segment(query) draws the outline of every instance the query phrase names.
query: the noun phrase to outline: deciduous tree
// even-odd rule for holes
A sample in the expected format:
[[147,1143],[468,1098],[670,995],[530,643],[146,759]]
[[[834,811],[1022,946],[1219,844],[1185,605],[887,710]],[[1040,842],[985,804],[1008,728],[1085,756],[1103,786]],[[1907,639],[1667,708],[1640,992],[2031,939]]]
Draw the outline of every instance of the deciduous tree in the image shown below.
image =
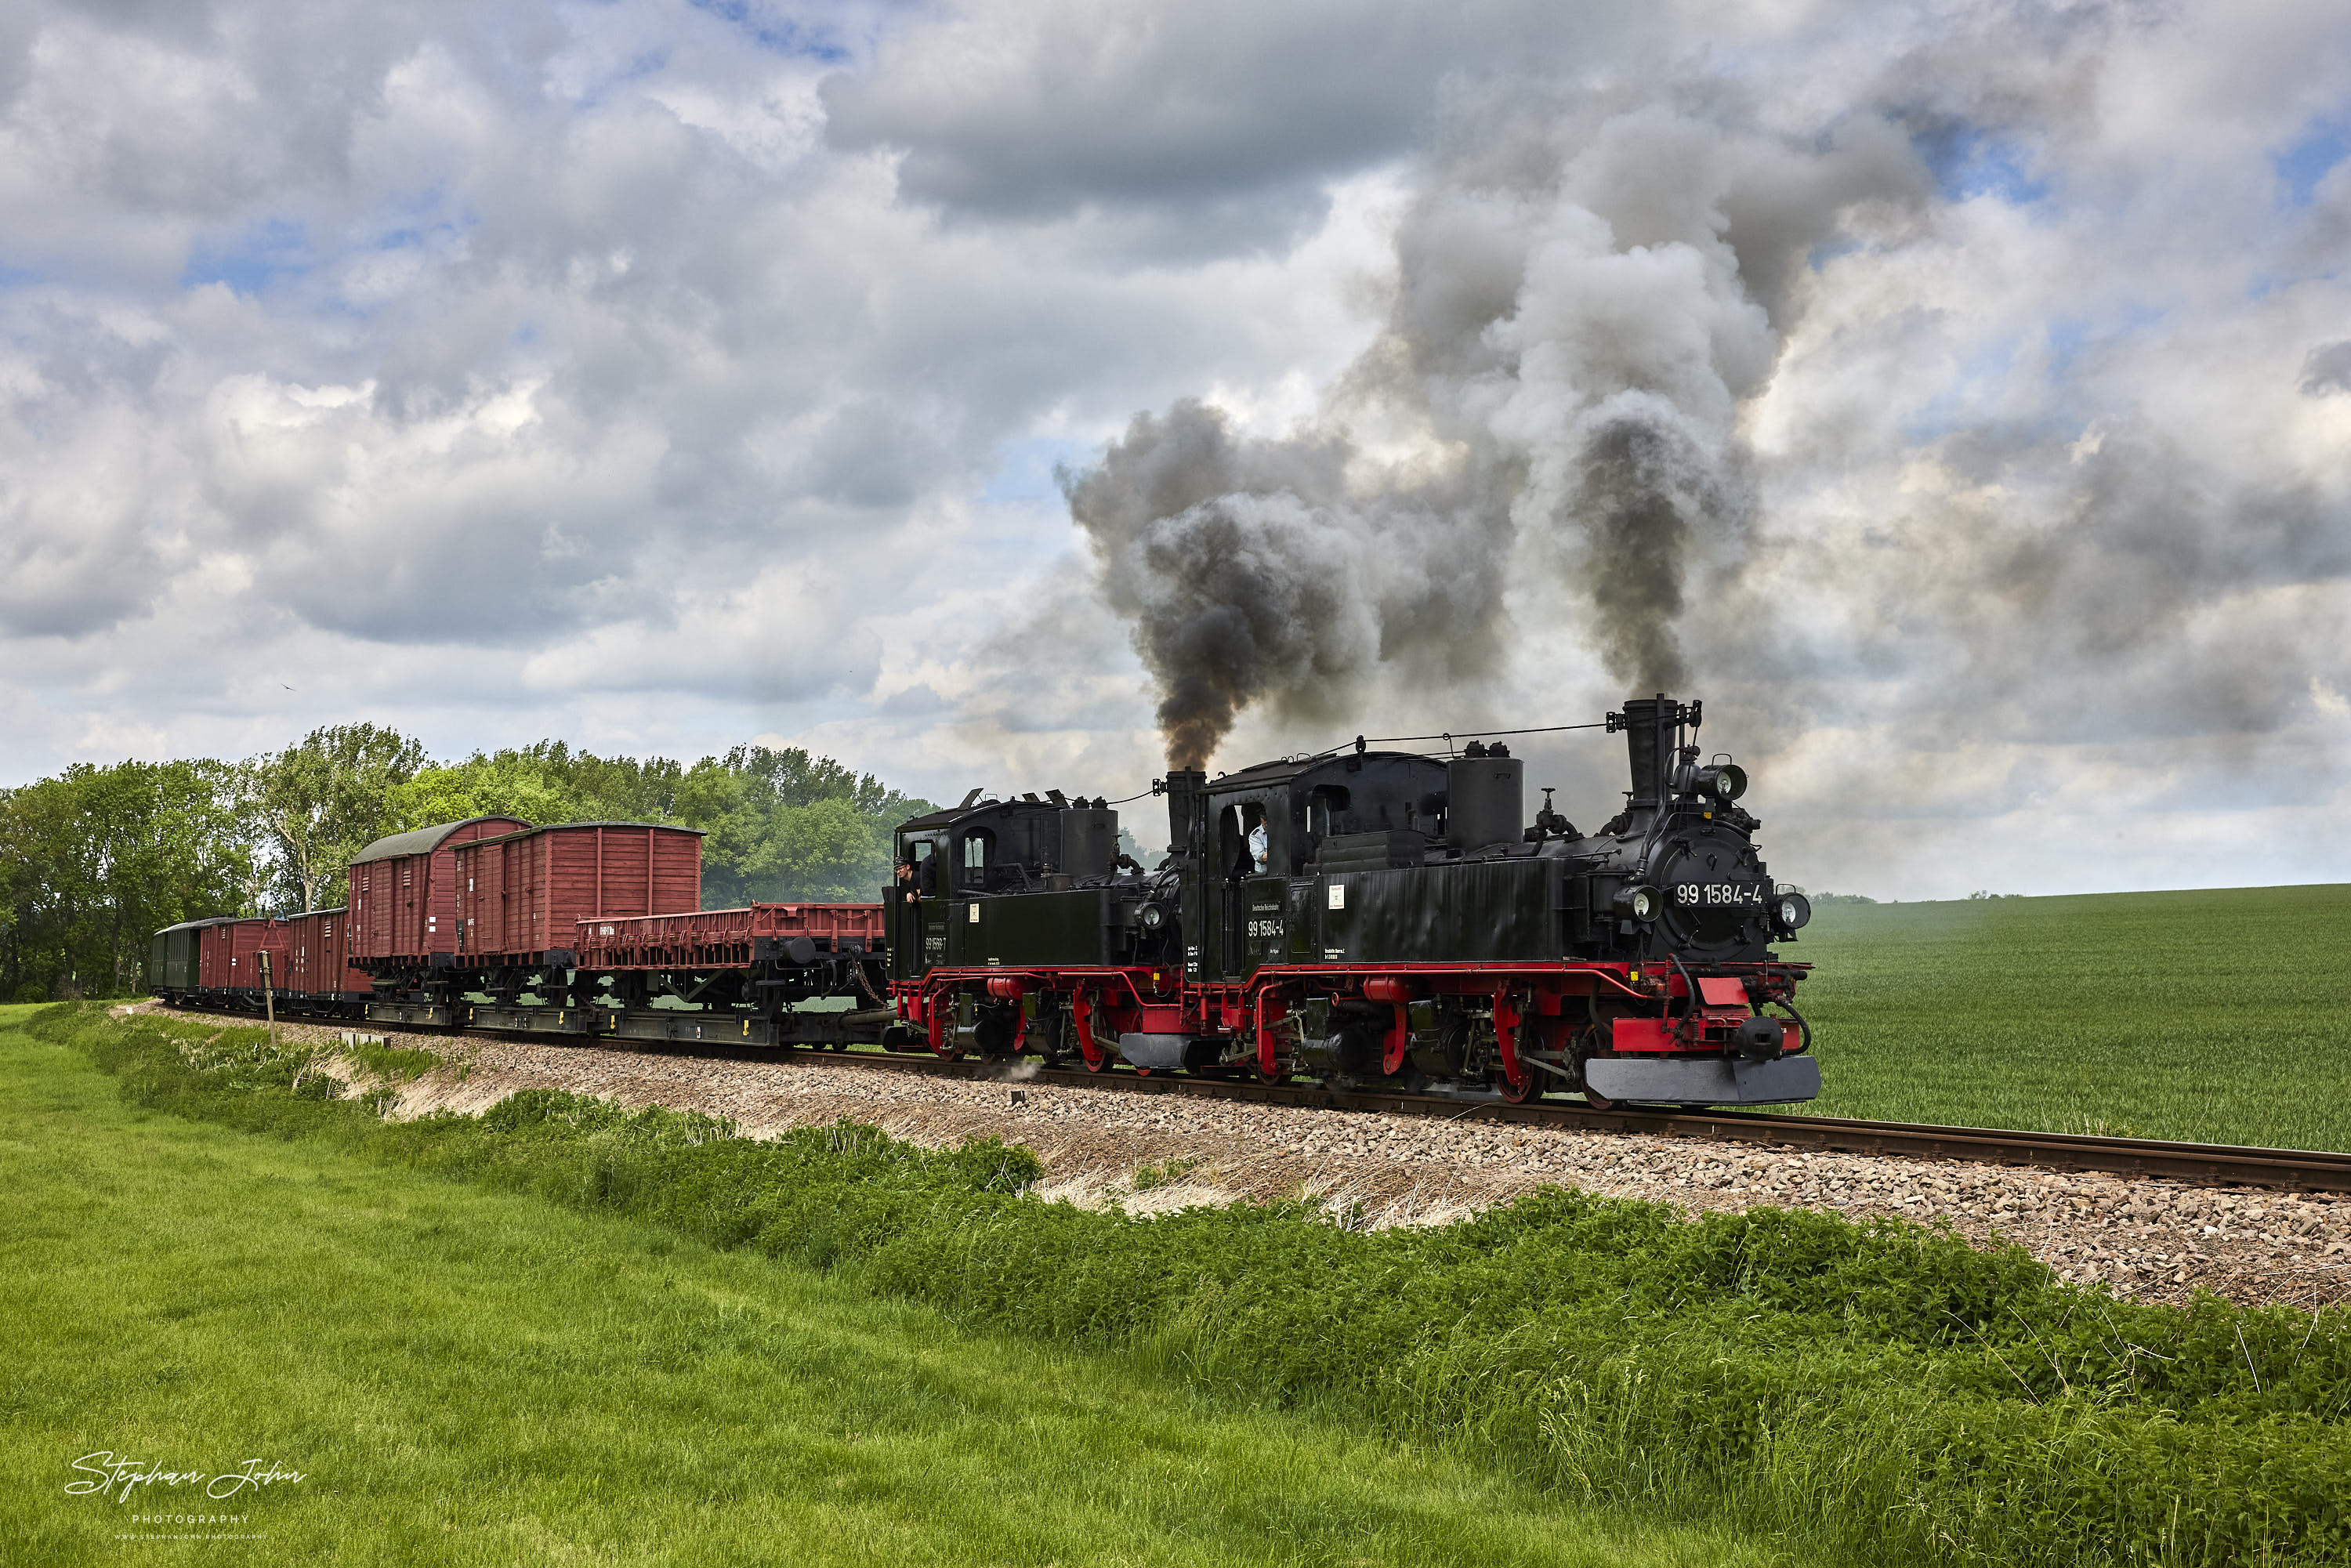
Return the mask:
[[414,777],[426,761],[421,745],[392,729],[360,722],[314,729],[300,744],[247,763],[249,810],[273,852],[275,893],[306,909],[319,907],[322,894],[337,884],[353,854],[390,829],[392,790]]

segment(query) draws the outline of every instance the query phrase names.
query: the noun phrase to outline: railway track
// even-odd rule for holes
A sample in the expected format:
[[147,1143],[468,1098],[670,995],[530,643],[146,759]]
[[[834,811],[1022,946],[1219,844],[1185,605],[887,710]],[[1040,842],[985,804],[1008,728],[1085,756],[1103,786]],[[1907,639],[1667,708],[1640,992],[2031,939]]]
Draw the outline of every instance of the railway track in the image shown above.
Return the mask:
[[2242,1185],[2289,1190],[2351,1192],[2351,1154],[1892,1123],[1752,1112],[1655,1110],[1620,1107],[1600,1112],[1569,1101],[1513,1105],[1496,1098],[1418,1095],[1295,1083],[1271,1086],[1247,1082],[1040,1069],[1030,1074],[1007,1063],[826,1052],[807,1054],[807,1060],[970,1079],[1042,1083],[1131,1093],[1186,1095],[1285,1105],[1552,1126],[1583,1131],[1684,1137],[1815,1151],[1867,1154],[2168,1178],[2204,1185]]
[[[1273,1086],[1245,1080],[1138,1074],[1124,1069],[1098,1073],[1017,1063],[872,1051],[802,1050],[790,1052],[790,1060],[852,1070],[905,1072],[1007,1084],[1008,1089],[1037,1084],[1134,1094],[1186,1096],[1279,1105],[1550,1126],[1581,1131],[1687,1138],[1813,1151],[1886,1155],[2168,1179],[2206,1186],[2235,1185],[2290,1191],[2351,1192],[2351,1154],[1857,1120],[1758,1112],[1614,1108],[1602,1112],[1568,1100],[1511,1104],[1496,1096],[1418,1094],[1295,1082]],[[578,1042],[657,1054],[746,1061],[782,1060],[775,1048],[714,1047],[711,1043],[586,1037]],[[415,1032],[547,1041],[545,1031],[419,1027]],[[252,1015],[235,1010],[183,1009],[249,1021]]]

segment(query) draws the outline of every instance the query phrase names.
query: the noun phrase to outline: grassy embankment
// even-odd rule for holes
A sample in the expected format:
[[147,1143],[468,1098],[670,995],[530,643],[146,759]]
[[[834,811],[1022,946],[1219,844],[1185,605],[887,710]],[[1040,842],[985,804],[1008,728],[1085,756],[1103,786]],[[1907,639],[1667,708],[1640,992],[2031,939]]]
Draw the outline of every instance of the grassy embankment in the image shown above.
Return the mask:
[[[0,1167],[12,1217],[0,1230],[0,1320],[11,1324],[0,1443],[9,1495],[0,1512],[0,1563],[254,1562],[974,1563],[1762,1563],[1771,1557],[1723,1529],[1640,1525],[1574,1506],[1472,1462],[1351,1430],[1310,1412],[1252,1410],[1104,1356],[959,1327],[935,1307],[868,1295],[848,1277],[705,1245],[652,1219],[568,1212],[524,1193],[479,1190],[366,1158],[342,1136],[279,1140],[128,1106],[84,1053],[17,1033],[0,1035]],[[214,1475],[258,1457],[306,1477],[220,1502],[157,1485],[129,1506],[65,1492],[74,1458],[102,1450]],[[288,1101],[280,1130],[373,1131],[346,1107]],[[265,1542],[118,1542],[116,1534],[261,1533]],[[243,1514],[241,1525],[131,1524],[152,1513]],[[6,1009],[0,1030],[37,1009]]]
[[[1186,1529],[1213,1520],[1234,1552],[1285,1561],[1502,1556],[1395,1533],[1295,1532],[1348,1511],[1399,1505],[1434,1441],[1511,1500],[1544,1490],[1780,1541],[1796,1561],[1993,1563],[2343,1561],[2351,1553],[2351,1322],[2344,1312],[2135,1306],[2061,1284],[2016,1250],[1983,1253],[1916,1227],[1763,1210],[1684,1224],[1667,1209],[1554,1192],[1439,1231],[1362,1233],[1276,1207],[1205,1210],[1146,1220],[1045,1205],[1023,1195],[1034,1158],[989,1142],[929,1154],[846,1126],[753,1145],[705,1120],[528,1091],[485,1115],[389,1125],[321,1092],[244,1030],[190,1059],[172,1044],[185,1021],[128,1026],[59,1009],[30,1030],[91,1052],[133,1103],[303,1141],[293,1149],[363,1155],[390,1175],[351,1177],[353,1203],[408,1203],[412,1170],[518,1191],[780,1260],[707,1257],[728,1293],[658,1317],[664,1300],[570,1219],[517,1211],[509,1265],[466,1224],[418,1228],[404,1217],[350,1222],[394,1249],[392,1310],[313,1311],[327,1370],[383,1341],[400,1354],[287,1411],[358,1470],[405,1461],[430,1474],[450,1452],[481,1530],[514,1530],[517,1498],[537,1531],[653,1519],[716,1529],[831,1460],[815,1442],[778,1464],[746,1458],[716,1487],[693,1469],[695,1453],[768,1406],[810,1409],[810,1384],[883,1377],[870,1422],[905,1404],[916,1427],[887,1521],[937,1556],[975,1527],[921,1536],[936,1510],[970,1509],[999,1533],[1079,1499],[1106,1520],[1132,1492],[1123,1544],[1085,1545],[1094,1515],[1050,1545],[998,1534],[989,1553],[1170,1560]],[[988,1439],[1021,1407],[845,1365],[906,1310],[849,1294],[809,1298],[811,1265],[881,1301],[920,1301],[1022,1342],[966,1341],[974,1361],[1011,1364],[1050,1344],[1124,1353],[1113,1361],[1048,1360],[1102,1397],[1093,1427]],[[1166,1441],[1181,1443],[1191,1421],[1300,1422],[1386,1435],[1324,1460],[1311,1436],[1254,1490],[1246,1457],[1111,1474],[1170,1400]],[[216,1299],[244,1312],[324,1272],[298,1250],[289,1262],[247,1257]],[[530,1272],[497,1311],[441,1306],[442,1276]],[[281,1243],[295,1248],[338,1212],[298,1178],[280,1202],[315,1207]],[[967,1499],[1035,1478],[1043,1489],[1008,1520]],[[799,1376],[790,1398],[728,1394],[774,1364]],[[1163,1391],[1126,1410],[1144,1372],[1186,1383],[1206,1403]],[[413,1390],[407,1426],[371,1415],[384,1386]],[[426,1391],[494,1423],[481,1444]],[[852,1318],[866,1330],[833,1351],[805,1347]],[[476,1401],[468,1391],[505,1361],[520,1375]],[[665,1383],[709,1362],[727,1369],[715,1385]],[[943,1429],[923,1424],[940,1406],[985,1413]],[[61,1261],[88,1246],[75,1231],[50,1239]],[[204,1149],[235,1175],[234,1138]],[[590,1335],[578,1349],[533,1313]],[[956,1483],[925,1490],[926,1465]]]
[[1813,1113],[2190,1141],[2351,1150],[2351,1016],[2342,995],[2351,939],[2351,886],[2314,886],[1823,907],[1788,956],[1818,964],[1799,1002],[1815,1026],[1826,1091]]

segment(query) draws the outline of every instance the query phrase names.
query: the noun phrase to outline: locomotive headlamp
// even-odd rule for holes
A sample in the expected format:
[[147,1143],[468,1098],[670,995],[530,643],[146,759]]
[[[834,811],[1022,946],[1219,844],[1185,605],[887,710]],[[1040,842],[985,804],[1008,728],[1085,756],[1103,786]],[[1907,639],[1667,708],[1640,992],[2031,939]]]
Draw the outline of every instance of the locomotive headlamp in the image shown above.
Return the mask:
[[1620,890],[1613,900],[1617,912],[1634,920],[1646,923],[1655,920],[1662,911],[1664,900],[1656,889],[1643,884]]
[[1710,803],[1726,803],[1735,800],[1746,791],[1747,779],[1744,770],[1732,764],[1722,763],[1703,768],[1686,766],[1677,776],[1675,788],[1682,793],[1699,796]]
[[1807,924],[1810,915],[1809,900],[1800,894],[1782,894],[1775,902],[1774,912],[1777,923],[1782,929],[1792,932]]
[[1147,930],[1155,932],[1161,928],[1165,920],[1165,913],[1157,904],[1144,904],[1138,912],[1137,920]]

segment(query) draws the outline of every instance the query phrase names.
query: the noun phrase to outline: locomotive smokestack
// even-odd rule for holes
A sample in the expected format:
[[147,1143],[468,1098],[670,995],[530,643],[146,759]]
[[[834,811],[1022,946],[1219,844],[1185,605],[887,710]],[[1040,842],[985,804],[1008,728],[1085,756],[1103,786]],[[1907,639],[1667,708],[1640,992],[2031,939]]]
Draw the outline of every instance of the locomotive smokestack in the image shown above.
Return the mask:
[[1660,693],[1656,697],[1627,699],[1621,715],[1611,716],[1626,731],[1633,807],[1656,807],[1666,799],[1667,771],[1672,747],[1667,732],[1677,727],[1680,705]]
[[1170,832],[1169,853],[1179,858],[1190,855],[1199,848],[1200,828],[1199,817],[1204,801],[1203,792],[1207,779],[1206,771],[1197,769],[1172,769],[1164,780],[1168,801]]

